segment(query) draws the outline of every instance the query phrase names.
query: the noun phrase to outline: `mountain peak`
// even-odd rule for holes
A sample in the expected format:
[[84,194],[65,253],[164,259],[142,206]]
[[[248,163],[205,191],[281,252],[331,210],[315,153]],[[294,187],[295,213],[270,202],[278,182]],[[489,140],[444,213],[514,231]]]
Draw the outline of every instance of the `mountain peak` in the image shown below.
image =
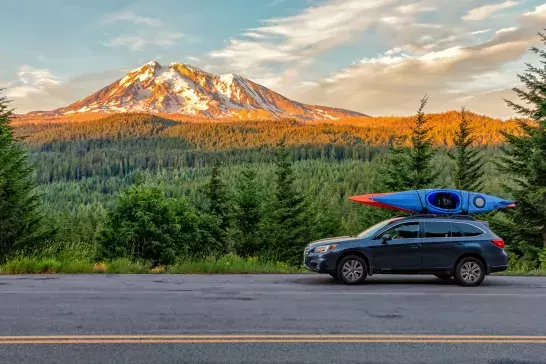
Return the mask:
[[154,112],[177,113],[212,118],[264,119],[279,118],[291,118],[305,120],[336,119],[340,117],[357,116],[364,116],[363,114],[339,109],[309,105],[296,102],[238,75],[233,74],[215,75],[188,64],[176,62],[170,63],[168,67],[161,66],[158,61],[153,60],[132,71],[119,80],[87,97],[66,107],[40,114],[51,115],[63,115],[88,112]]

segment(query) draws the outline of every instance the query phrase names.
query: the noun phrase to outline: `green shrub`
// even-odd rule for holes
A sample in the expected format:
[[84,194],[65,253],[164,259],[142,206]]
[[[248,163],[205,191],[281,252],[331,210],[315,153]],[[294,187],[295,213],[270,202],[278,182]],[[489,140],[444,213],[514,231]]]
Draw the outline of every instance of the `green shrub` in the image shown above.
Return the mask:
[[118,197],[114,208],[108,215],[106,227],[100,239],[100,250],[99,257],[108,259],[127,258],[133,260],[151,260],[154,266],[172,263],[178,255],[184,254],[187,249],[187,242],[198,240],[197,215],[184,199],[167,199],[162,189],[137,185],[130,188]]
[[540,264],[540,268],[541,270],[546,272],[546,248],[545,248],[539,253],[539,257],[538,257]]
[[266,273],[290,273],[303,272],[300,268],[291,266],[287,263],[262,261],[256,257],[242,258],[233,254],[229,254],[217,259],[213,258],[209,258],[194,260],[181,260],[168,268],[168,272],[174,274],[220,274],[224,273],[239,274]]
[[27,257],[20,257],[11,260],[5,263],[2,267],[2,273],[17,274],[27,274],[50,273],[57,273],[62,264],[58,261],[54,259],[43,259]]
[[106,263],[107,269],[107,273],[118,274],[138,274],[149,273],[151,265],[140,262],[134,262],[127,258],[120,258]]

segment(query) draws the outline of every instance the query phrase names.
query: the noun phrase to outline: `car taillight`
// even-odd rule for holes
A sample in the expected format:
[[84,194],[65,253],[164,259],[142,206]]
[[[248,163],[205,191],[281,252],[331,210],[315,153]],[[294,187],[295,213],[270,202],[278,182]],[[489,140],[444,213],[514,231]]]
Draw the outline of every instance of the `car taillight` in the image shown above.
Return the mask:
[[491,240],[491,242],[492,243],[498,247],[500,248],[504,248],[505,246],[504,240],[502,239],[495,239]]

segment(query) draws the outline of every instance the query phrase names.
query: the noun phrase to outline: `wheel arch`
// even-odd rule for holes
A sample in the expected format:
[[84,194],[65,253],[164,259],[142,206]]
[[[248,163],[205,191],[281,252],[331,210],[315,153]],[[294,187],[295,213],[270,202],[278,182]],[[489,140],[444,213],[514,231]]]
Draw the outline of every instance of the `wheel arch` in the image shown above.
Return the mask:
[[489,266],[488,266],[484,257],[480,253],[476,252],[468,252],[460,255],[458,259],[456,261],[453,267],[453,274],[455,274],[455,271],[457,266],[462,259],[469,257],[475,258],[479,260],[480,260],[483,265],[484,266],[486,275],[488,275],[490,272]]
[[366,264],[367,268],[367,274],[371,276],[372,274],[372,268],[370,263],[370,259],[368,258],[366,254],[361,251],[357,250],[348,250],[339,255],[336,261],[336,271],[341,260],[346,257],[352,255],[358,256],[364,260]]

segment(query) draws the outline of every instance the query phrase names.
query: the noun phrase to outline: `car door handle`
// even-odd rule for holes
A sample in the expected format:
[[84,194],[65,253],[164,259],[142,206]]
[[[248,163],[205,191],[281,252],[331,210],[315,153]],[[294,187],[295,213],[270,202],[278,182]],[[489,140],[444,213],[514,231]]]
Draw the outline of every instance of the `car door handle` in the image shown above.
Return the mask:
[[410,248],[418,248],[422,245],[418,244],[417,244],[410,245]]
[[453,243],[454,246],[460,246],[464,244],[460,242],[459,242]]

